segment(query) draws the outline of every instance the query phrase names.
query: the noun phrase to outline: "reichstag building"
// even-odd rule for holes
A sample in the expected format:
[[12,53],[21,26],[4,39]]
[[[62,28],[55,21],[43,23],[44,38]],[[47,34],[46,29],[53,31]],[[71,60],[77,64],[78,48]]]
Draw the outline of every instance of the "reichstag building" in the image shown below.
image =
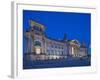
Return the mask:
[[80,57],[78,58],[82,57],[87,56],[87,48],[84,44],[80,44],[80,42],[79,41],[75,39],[76,40],[68,40],[66,37],[66,33],[64,36],[62,40],[59,40],[48,37],[49,36],[45,34],[45,26],[35,21],[31,20],[29,20],[29,29],[23,33],[26,35],[24,35],[26,42],[26,47],[25,45],[26,53],[29,54],[30,58],[30,59],[35,60],[40,60],[55,59],[60,59],[64,58],[65,59],[69,57]]

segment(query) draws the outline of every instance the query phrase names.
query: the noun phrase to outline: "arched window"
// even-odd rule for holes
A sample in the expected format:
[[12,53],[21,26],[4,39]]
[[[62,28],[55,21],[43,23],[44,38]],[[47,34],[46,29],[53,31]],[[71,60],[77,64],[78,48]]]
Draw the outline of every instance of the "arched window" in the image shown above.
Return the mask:
[[39,41],[35,41],[34,44],[34,46],[40,46],[41,48],[41,43]]
[[41,43],[39,41],[35,41],[34,43],[35,49],[36,54],[41,54]]

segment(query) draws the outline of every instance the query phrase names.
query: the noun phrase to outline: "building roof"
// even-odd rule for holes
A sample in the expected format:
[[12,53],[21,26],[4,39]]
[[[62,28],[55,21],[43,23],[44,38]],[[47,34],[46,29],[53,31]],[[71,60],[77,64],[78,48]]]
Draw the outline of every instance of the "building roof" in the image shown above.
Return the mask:
[[64,41],[59,39],[55,39],[50,37],[46,35],[45,36],[46,38],[51,40],[64,43]]

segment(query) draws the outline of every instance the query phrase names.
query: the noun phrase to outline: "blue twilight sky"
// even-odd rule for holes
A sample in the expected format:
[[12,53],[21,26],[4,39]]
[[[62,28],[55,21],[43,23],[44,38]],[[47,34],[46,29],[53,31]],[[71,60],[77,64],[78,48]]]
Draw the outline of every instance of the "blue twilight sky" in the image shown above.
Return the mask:
[[87,47],[89,47],[91,39],[91,14],[89,13],[81,13],[65,12],[59,12],[39,11],[23,10],[23,29],[26,30],[29,28],[29,20],[31,19],[38,22],[39,23],[43,24],[46,28],[45,32],[48,36],[53,38],[56,39],[62,39],[64,34],[66,33],[67,34],[67,38],[70,40],[72,39],[76,39],[81,43],[85,43]]

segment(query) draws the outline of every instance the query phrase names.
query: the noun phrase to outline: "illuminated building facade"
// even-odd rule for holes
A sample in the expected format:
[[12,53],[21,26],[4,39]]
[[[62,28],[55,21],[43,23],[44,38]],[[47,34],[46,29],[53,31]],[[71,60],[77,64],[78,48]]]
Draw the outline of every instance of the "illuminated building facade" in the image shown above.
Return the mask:
[[25,35],[24,36],[26,40],[26,53],[29,54],[30,58],[33,60],[39,60],[54,59],[60,59],[64,58],[65,59],[70,56],[71,57],[82,57],[87,56],[87,49],[85,45],[81,44],[80,44],[78,40],[68,40],[66,37],[66,35],[63,36],[65,37],[61,40],[51,39],[53,38],[48,37],[45,33],[45,26],[32,20],[30,20],[29,23],[30,26],[28,31],[25,31]]

